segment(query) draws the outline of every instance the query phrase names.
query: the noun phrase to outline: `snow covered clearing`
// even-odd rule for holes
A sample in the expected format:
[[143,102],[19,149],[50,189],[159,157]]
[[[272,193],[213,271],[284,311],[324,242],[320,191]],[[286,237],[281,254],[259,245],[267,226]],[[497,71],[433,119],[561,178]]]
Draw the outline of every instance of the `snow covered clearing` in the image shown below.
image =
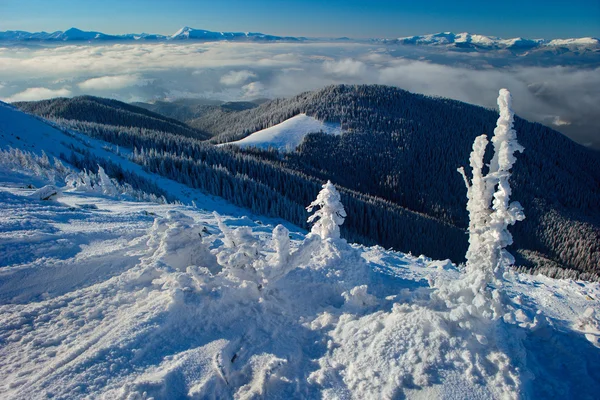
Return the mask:
[[324,122],[318,120],[305,114],[300,114],[273,126],[253,133],[243,139],[237,141],[226,143],[243,147],[256,147],[266,149],[271,147],[281,151],[289,151],[293,150],[302,143],[307,134],[321,132],[333,135],[338,135],[342,134],[341,125],[336,123]]

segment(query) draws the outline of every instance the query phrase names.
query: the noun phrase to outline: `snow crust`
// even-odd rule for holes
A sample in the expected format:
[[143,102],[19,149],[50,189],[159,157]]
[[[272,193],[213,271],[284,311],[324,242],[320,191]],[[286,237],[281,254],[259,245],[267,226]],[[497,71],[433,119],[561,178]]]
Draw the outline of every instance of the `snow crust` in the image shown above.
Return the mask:
[[265,149],[272,147],[280,151],[289,151],[293,150],[302,143],[306,135],[313,133],[322,132],[327,134],[336,135],[342,134],[341,125],[336,123],[324,122],[318,120],[305,114],[300,114],[273,126],[253,133],[243,139],[237,141],[225,143],[242,147],[256,147]]

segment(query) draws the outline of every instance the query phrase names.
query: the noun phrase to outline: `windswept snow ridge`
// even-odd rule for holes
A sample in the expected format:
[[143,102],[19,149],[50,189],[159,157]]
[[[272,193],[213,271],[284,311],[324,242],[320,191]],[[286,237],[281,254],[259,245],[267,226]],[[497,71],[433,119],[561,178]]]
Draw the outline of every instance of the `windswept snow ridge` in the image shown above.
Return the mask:
[[338,135],[342,134],[341,125],[336,123],[324,122],[318,120],[305,114],[300,114],[273,126],[253,133],[243,139],[236,141],[223,144],[237,145],[243,148],[248,147],[256,147],[265,149],[270,148],[274,148],[280,151],[291,151],[301,144],[305,137],[310,133],[315,133],[322,132],[327,134]]

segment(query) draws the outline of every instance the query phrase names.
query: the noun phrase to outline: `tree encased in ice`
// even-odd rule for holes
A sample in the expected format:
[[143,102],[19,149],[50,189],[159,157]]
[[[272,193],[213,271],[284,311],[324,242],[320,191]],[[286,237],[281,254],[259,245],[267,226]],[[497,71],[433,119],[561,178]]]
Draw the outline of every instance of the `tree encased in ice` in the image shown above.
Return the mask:
[[487,175],[483,176],[484,156],[488,141],[485,134],[475,138],[470,159],[473,178],[469,181],[463,167],[459,168],[467,188],[467,209],[469,213],[469,246],[466,256],[468,273],[482,273],[487,277],[483,280],[487,282],[501,277],[507,267],[514,263],[514,258],[505,248],[513,242],[508,226],[525,218],[521,205],[517,202],[508,203],[512,191],[509,182],[512,166],[516,160],[514,152],[523,152],[523,148],[517,141],[516,132],[513,128],[514,114],[511,108],[511,96],[509,90],[501,89],[497,100],[500,113],[492,140],[494,151]]
[[316,220],[311,230],[311,233],[318,235],[323,239],[340,239],[340,227],[344,222],[347,215],[342,204],[340,195],[331,181],[327,181],[323,186],[317,197],[307,208],[307,212],[312,212],[315,207],[320,207],[315,213],[308,218],[308,222],[311,223]]

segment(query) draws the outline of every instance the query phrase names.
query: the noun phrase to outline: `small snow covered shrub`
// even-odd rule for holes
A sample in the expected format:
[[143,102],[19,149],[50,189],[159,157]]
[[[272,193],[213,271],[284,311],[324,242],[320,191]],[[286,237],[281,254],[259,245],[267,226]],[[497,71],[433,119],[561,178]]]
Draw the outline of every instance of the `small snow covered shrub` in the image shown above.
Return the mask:
[[81,191],[96,193],[100,193],[112,197],[119,197],[124,196],[134,200],[154,202],[162,204],[168,203],[163,195],[162,197],[135,189],[130,185],[126,183],[120,183],[108,176],[102,167],[98,164],[98,175],[85,169],[79,172],[71,170],[65,179],[67,187]]
[[217,273],[221,270],[216,263],[215,256],[210,253],[207,243],[204,243],[202,233],[204,229],[203,225],[195,222],[192,218],[176,210],[169,210],[165,218],[156,218],[149,234],[148,246],[155,251],[148,260],[163,269],[175,271],[185,271],[190,266],[198,266],[208,268],[212,273]]
[[511,188],[509,184],[510,171],[516,159],[514,153],[523,151],[523,147],[518,143],[515,130],[513,128],[514,114],[511,108],[511,96],[509,90],[501,89],[499,93],[498,102],[500,113],[492,140],[494,151],[487,174],[483,176],[484,156],[488,141],[485,135],[476,137],[470,159],[473,176],[470,182],[462,166],[459,170],[463,177],[467,188],[467,209],[469,213],[469,247],[466,255],[467,261],[467,273],[483,275],[482,285],[499,280],[507,268],[514,263],[514,258],[505,248],[513,242],[508,226],[525,218],[521,205],[517,202],[509,203]]
[[47,155],[43,152],[41,157],[34,153],[20,150],[20,149],[9,148],[8,150],[0,150],[0,167],[34,176],[42,177],[50,183],[53,184],[61,182],[72,170],[66,167],[59,159],[55,158],[51,161]]
[[107,175],[102,167],[98,165],[98,171],[99,185],[102,191],[106,195],[115,197],[119,194],[115,184],[111,178]]
[[316,221],[311,229],[311,233],[319,236],[323,239],[340,239],[340,227],[343,223],[347,215],[342,204],[340,195],[331,181],[327,181],[315,200],[307,207],[307,211],[312,212],[315,207],[320,207],[316,212],[307,219],[309,223]]
[[221,217],[215,212],[214,214],[218,225],[223,235],[223,244],[219,249],[216,254],[219,265],[223,268],[224,275],[235,280],[253,282],[260,288],[264,287],[277,281],[284,277],[291,271],[307,263],[313,253],[317,250],[321,243],[319,236],[309,236],[301,243],[299,247],[292,251],[289,236],[289,231],[282,225],[276,226],[273,231],[270,249],[262,245],[261,241],[253,235],[250,227],[244,226],[232,229],[226,225]]

